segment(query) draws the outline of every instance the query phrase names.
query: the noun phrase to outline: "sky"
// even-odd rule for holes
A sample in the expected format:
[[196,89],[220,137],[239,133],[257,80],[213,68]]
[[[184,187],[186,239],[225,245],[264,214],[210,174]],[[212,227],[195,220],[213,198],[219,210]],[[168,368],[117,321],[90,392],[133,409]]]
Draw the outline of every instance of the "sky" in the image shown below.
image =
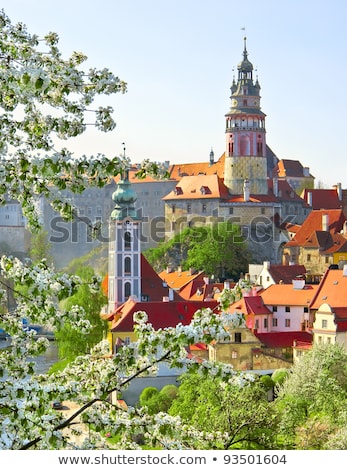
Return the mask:
[[132,162],[137,163],[147,158],[153,161],[180,163],[207,161],[212,148],[217,160],[225,151],[225,114],[230,110],[230,87],[242,57],[243,37],[247,37],[248,58],[252,63],[261,87],[261,107],[266,116],[267,143],[279,159],[299,160],[316,179],[316,183],[328,188],[339,182],[347,189],[347,160],[346,156],[347,116],[347,2],[343,0],[250,0],[243,2],[236,0],[100,0],[96,1],[84,0],[2,0],[0,6],[14,23],[21,22],[26,24],[29,32],[42,36],[51,31],[59,34],[59,45],[66,59],[73,51],[80,51],[89,57],[85,67],[107,68],[129,85],[127,93],[104,98],[99,103],[112,106],[117,124],[115,130],[108,134],[90,130],[85,137],[69,141],[68,145],[75,153],[121,155],[124,147]]

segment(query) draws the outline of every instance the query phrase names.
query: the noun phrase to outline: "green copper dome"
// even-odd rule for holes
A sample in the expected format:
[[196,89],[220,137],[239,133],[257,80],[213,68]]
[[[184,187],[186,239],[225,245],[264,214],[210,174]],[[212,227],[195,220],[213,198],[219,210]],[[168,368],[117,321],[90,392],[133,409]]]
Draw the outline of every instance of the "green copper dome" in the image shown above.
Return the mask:
[[112,195],[112,198],[115,203],[115,207],[111,214],[111,219],[123,219],[127,217],[130,217],[134,219],[138,219],[135,208],[135,203],[137,199],[137,193],[133,188],[128,178],[128,171],[125,172],[125,177],[120,180],[117,185],[116,189]]

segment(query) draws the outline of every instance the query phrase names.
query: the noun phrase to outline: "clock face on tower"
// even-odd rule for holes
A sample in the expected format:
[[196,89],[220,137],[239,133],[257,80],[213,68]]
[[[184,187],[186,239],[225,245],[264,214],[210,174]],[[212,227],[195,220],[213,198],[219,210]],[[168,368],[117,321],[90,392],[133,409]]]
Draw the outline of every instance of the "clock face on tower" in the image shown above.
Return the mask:
[[233,107],[237,107],[238,105],[238,101],[235,99],[233,99],[231,103]]

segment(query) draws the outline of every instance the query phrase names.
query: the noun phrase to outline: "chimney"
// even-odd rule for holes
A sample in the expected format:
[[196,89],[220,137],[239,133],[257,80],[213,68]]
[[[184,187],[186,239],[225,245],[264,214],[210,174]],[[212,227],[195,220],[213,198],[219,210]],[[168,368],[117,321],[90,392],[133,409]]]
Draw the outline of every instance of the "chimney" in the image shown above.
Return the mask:
[[337,194],[340,201],[342,201],[342,188],[341,183],[337,183],[336,188]]
[[308,206],[309,204],[312,208],[312,191],[308,191],[307,194],[307,200]]
[[270,261],[264,261],[263,263],[263,267],[267,269],[271,268],[270,267]]
[[310,175],[310,171],[309,167],[303,167],[303,176],[305,177],[309,177]]
[[292,281],[293,289],[298,290],[302,290],[304,288],[305,284],[305,280],[303,279],[293,279]]
[[250,197],[250,184],[248,179],[245,179],[244,182],[243,190],[244,194],[244,201],[247,202],[249,201]]
[[273,179],[273,192],[276,197],[278,197],[278,180],[275,176]]
[[322,231],[329,231],[329,215],[327,214],[323,214],[322,217]]

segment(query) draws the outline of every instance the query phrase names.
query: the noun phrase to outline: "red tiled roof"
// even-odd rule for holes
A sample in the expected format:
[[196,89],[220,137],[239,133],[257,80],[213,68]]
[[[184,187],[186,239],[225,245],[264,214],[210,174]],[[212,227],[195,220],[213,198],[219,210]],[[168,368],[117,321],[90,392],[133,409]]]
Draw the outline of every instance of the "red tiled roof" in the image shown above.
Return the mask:
[[263,298],[257,295],[255,296],[245,296],[238,301],[230,305],[228,311],[232,313],[236,311],[249,315],[252,314],[254,315],[269,314],[273,313],[264,305]]
[[[301,163],[297,160],[281,159],[274,168],[273,173],[274,176],[283,177],[304,177],[304,169]],[[311,174],[310,177],[312,177]]]
[[206,283],[204,280],[198,279],[193,280],[182,289],[180,291],[180,295],[183,299],[190,300],[200,300],[213,299],[217,300],[219,295],[224,289],[224,283]]
[[316,294],[311,303],[310,308],[318,310],[320,306],[324,303],[329,304],[331,308],[335,311],[340,308],[345,310],[347,307],[347,276],[343,274],[343,270],[335,269],[328,269],[325,273],[320,283]]
[[318,285],[312,284],[306,284],[303,289],[294,289],[293,285],[287,284],[273,284],[268,287],[261,292],[260,295],[262,298],[265,305],[281,305],[304,306],[308,307],[314,298],[318,290]]
[[191,163],[175,164],[170,167],[170,176],[172,179],[179,180],[184,176],[210,175],[217,175],[222,179],[224,175],[224,171],[225,153],[219,159],[212,164],[208,161],[200,163]]
[[166,282],[168,287],[173,289],[177,291],[182,290],[186,286],[190,284],[194,280],[199,280],[203,282],[204,277],[206,277],[203,271],[197,271],[195,272],[190,270],[184,271],[178,270],[169,272],[165,270],[158,274],[162,281]]
[[[141,293],[144,295],[148,295],[150,301],[160,301],[163,297],[168,296],[168,290],[171,286],[170,285],[166,286],[163,284],[163,280],[160,275],[158,275],[149,263],[145,257],[141,253]],[[174,292],[174,300],[182,300],[178,293]]]
[[295,332],[291,332],[287,332],[265,333],[254,333],[257,338],[268,348],[279,348],[292,347],[294,342],[295,341],[299,341],[307,343],[312,343],[313,338],[311,333],[299,331]]
[[[298,195],[296,193],[286,180],[278,180],[278,186],[277,197],[274,193],[273,183],[273,179],[268,178],[268,194],[263,195],[253,194],[250,195],[249,202],[274,202],[285,201],[298,202],[302,203],[306,207],[308,207],[307,203]],[[243,194],[239,195],[229,196],[227,202],[233,203],[240,202],[245,202]]]
[[229,193],[221,178],[214,174],[212,175],[186,176],[182,177],[176,187],[168,194],[162,198],[163,200],[182,199],[211,199],[216,198],[221,199],[225,199],[229,197]]
[[330,210],[315,210],[311,211],[294,237],[294,238],[287,243],[286,246],[304,246],[307,241],[313,236],[314,232],[322,232],[322,221],[323,215],[327,215],[328,219],[329,233],[337,233],[341,231],[346,218],[342,210],[340,209],[332,209]]
[[301,195],[304,200],[308,203],[309,197],[309,193],[311,193],[312,203],[311,206],[313,210],[328,209],[340,209],[342,206],[342,201],[339,199],[338,194],[336,189],[305,189]]
[[133,318],[135,312],[142,311],[146,312],[148,316],[148,322],[152,324],[155,330],[170,327],[174,327],[178,324],[188,325],[191,321],[195,312],[200,309],[208,307],[214,309],[218,306],[218,302],[214,301],[208,302],[178,301],[164,302],[137,302],[130,299],[118,308],[115,315],[112,323],[111,330],[115,332],[132,332],[134,327]]
[[306,273],[306,269],[304,265],[270,265],[268,270],[275,283],[277,284],[281,282],[285,284],[292,284],[292,280],[300,276],[304,276]]

